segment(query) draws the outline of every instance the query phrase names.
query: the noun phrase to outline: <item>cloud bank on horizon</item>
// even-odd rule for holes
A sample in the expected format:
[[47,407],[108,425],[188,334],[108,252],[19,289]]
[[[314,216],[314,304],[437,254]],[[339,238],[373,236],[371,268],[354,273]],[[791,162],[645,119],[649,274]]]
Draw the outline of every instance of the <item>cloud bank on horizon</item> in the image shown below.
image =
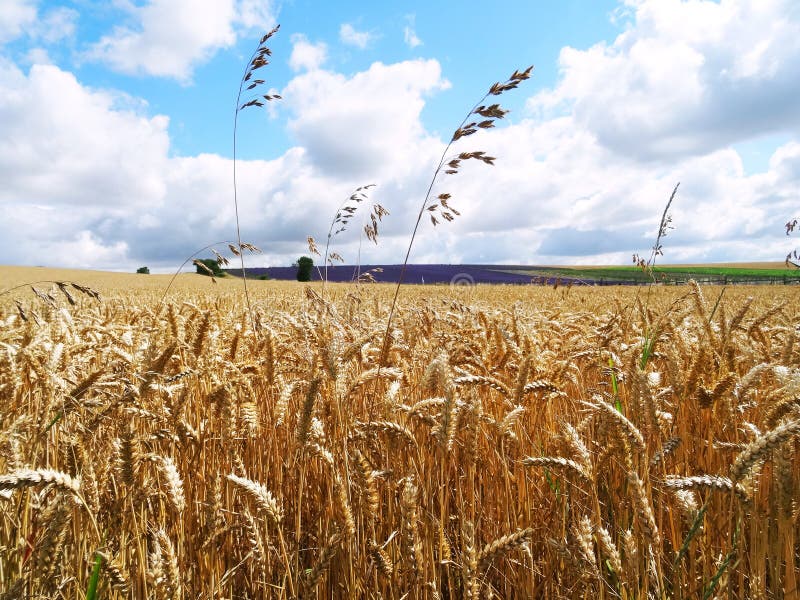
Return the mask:
[[[370,197],[390,210],[378,245],[363,245],[362,263],[401,263],[413,223],[434,168],[453,130],[483,88],[536,60],[520,38],[501,61],[451,54],[433,35],[439,25],[422,7],[412,14],[354,5],[346,17],[324,11],[297,19],[303,3],[284,7],[258,0],[154,0],[108,3],[6,0],[0,6],[0,132],[0,241],[3,263],[128,270],[147,264],[153,270],[171,270],[199,247],[234,236],[230,141],[231,109],[242,68],[263,30],[282,22],[264,78],[284,100],[260,112],[242,113],[242,137],[276,139],[261,155],[252,145],[237,166],[243,239],[261,247],[266,254],[250,259],[253,266],[287,265],[306,252],[306,236],[324,237],[337,206],[359,185],[376,183]],[[652,245],[664,204],[677,181],[682,183],[672,210],[674,229],[664,241],[666,262],[782,260],[794,243],[784,235],[784,223],[797,215],[800,150],[800,6],[792,0],[626,0],[601,14],[613,34],[576,47],[552,40],[553,65],[539,63],[530,80],[508,95],[515,109],[501,126],[461,140],[455,151],[479,149],[497,157],[496,166],[472,165],[439,184],[463,216],[418,236],[412,262],[567,264],[625,263]],[[358,225],[337,239],[337,251],[354,263],[359,243]],[[192,119],[218,122],[225,135],[212,144]],[[546,31],[550,24],[543,18],[534,25]]]

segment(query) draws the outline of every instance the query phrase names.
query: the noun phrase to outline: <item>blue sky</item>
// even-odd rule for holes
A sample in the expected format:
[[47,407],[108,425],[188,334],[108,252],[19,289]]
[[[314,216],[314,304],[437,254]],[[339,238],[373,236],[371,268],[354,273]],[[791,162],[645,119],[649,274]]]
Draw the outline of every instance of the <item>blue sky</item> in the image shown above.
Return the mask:
[[[422,232],[411,259],[417,262],[553,263],[624,263],[650,247],[664,203],[676,181],[682,184],[672,212],[675,229],[665,241],[665,262],[780,260],[792,246],[783,233],[783,222],[795,216],[800,178],[800,77],[800,6],[791,0],[671,0],[498,2],[483,11],[457,2],[342,2],[229,0],[5,0],[0,5],[0,205],[8,216],[0,226],[3,262],[127,270],[146,264],[154,270],[169,270],[199,247],[232,236],[231,141],[235,95],[245,62],[265,30],[280,22],[280,31],[270,42],[273,63],[259,73],[284,100],[240,115],[239,164],[243,236],[266,251],[251,264],[287,265],[305,250],[305,236],[323,238],[337,206],[358,185],[377,183],[370,197],[390,210],[377,246],[370,245],[363,262],[401,262],[417,210],[441,151],[467,110],[489,86],[518,68],[536,65],[531,79],[499,99],[511,112],[498,128],[461,141],[454,151],[485,150],[498,158],[495,167],[473,166],[437,185],[437,191],[450,193],[462,217]],[[335,240],[341,254],[352,263],[360,240],[357,226]]]

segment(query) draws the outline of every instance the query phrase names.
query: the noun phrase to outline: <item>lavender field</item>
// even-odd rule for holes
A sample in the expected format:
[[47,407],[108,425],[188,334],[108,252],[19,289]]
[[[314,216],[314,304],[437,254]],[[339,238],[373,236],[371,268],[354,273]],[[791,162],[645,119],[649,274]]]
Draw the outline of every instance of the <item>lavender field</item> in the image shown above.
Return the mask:
[[[508,272],[507,270],[518,268],[505,265],[458,265],[436,264],[414,264],[407,266],[402,282],[410,284],[442,284],[469,285],[478,283],[493,284],[521,284],[540,283],[553,284],[557,279],[566,284],[578,281],[565,277],[550,277]],[[359,267],[348,265],[329,267],[327,274],[328,281],[337,282],[348,282],[358,280],[359,274],[370,273],[377,282],[398,283],[403,265],[363,265]],[[274,280],[296,280],[297,267],[284,267],[258,268],[247,269],[247,276],[255,278],[265,275]],[[319,281],[324,275],[324,270],[318,271],[315,267],[312,273],[312,280]],[[227,273],[236,276],[241,276],[241,269],[228,269]],[[589,280],[590,285],[597,282]]]

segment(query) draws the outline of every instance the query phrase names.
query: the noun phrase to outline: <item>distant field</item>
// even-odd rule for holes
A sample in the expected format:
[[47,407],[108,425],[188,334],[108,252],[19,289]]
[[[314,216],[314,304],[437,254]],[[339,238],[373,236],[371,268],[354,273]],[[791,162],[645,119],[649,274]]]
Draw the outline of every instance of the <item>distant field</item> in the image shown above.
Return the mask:
[[[461,285],[475,283],[508,284],[530,284],[530,275],[507,271],[505,267],[485,265],[431,264],[412,264],[407,266],[403,280],[406,284],[446,284],[455,283]],[[377,282],[396,283],[400,278],[403,265],[362,265],[358,267],[351,265],[338,265],[328,269],[327,280],[337,282],[351,282],[358,278],[359,274],[370,273]],[[296,267],[276,267],[272,268],[252,268],[247,270],[248,275],[254,277],[265,275],[277,280],[294,280],[296,276]],[[312,280],[320,281],[322,270],[315,267],[312,272]],[[241,273],[241,269],[228,269],[228,273],[238,277]]]
[[[733,268],[737,269],[782,270],[786,269],[784,261],[762,261],[760,262],[736,262],[714,263],[694,263],[668,264],[662,265],[666,268],[679,269],[710,268]],[[615,267],[608,265],[582,265],[578,266],[572,265],[553,265],[553,267],[567,269],[575,268],[586,269],[606,269]],[[660,270],[660,264],[655,267]],[[626,267],[629,265],[622,265]]]
[[[404,278],[406,284],[500,284],[517,285],[534,283],[552,285],[559,279],[562,284],[595,285],[642,284],[651,281],[650,276],[634,266],[550,266],[478,265],[409,265]],[[38,286],[47,289],[52,281],[72,281],[98,289],[105,293],[138,290],[156,295],[164,292],[173,276],[166,274],[142,275],[131,273],[37,267],[0,266],[0,293],[25,283],[45,282]],[[703,283],[728,284],[740,283],[759,284],[800,283],[800,270],[784,268],[783,263],[734,263],[707,265],[673,265],[655,268],[656,281],[668,283],[684,283],[691,278]],[[189,272],[178,274],[170,288],[170,293],[196,291],[215,293],[243,288],[238,269],[232,269],[227,271],[232,277],[219,278],[214,285],[208,277]],[[248,284],[252,290],[273,289],[278,282],[295,286],[296,268],[291,267],[248,269]],[[396,283],[399,278],[401,265],[361,265],[360,273],[370,272],[378,283]],[[352,282],[359,271],[354,266],[337,266],[328,270],[328,281],[342,283]],[[9,298],[31,293],[25,289],[10,293]],[[319,272],[314,268],[313,279],[319,283]],[[267,274],[270,281],[261,281],[256,278]]]
[[[780,263],[754,263],[749,265],[682,265],[658,266],[652,271],[656,281],[670,283],[684,283],[690,279],[717,284],[738,283],[793,283],[800,282],[800,270],[786,268]],[[653,280],[650,274],[635,266],[598,266],[596,267],[511,267],[506,271],[514,274],[548,278],[561,277],[570,280],[585,281],[591,283],[645,283]]]
[[[534,283],[551,285],[555,282],[592,285],[641,284],[653,281],[649,274],[634,266],[579,266],[479,265],[435,264],[414,264],[407,267],[403,281],[412,284],[486,283],[495,284],[527,284]],[[702,283],[727,284],[742,283],[765,284],[800,283],[800,270],[784,268],[783,263],[734,263],[726,264],[657,266],[653,271],[656,281],[668,283],[686,283],[690,278]],[[328,281],[348,282],[353,280],[361,273],[370,272],[377,281],[390,283],[399,281],[402,265],[362,265],[359,269],[351,265],[329,267]],[[248,268],[248,274],[253,277],[268,275],[272,280],[294,280],[296,275],[296,268],[292,267]],[[315,268],[311,279],[320,280],[320,272]],[[238,269],[228,269],[229,274],[237,276],[242,272]]]
[[[172,275],[141,275],[133,273],[122,273],[103,271],[38,267],[0,266],[0,291],[21,284],[37,281],[75,281],[85,285],[94,286],[134,286],[145,289],[154,289],[164,287],[169,281]],[[177,277],[173,285],[194,287],[208,283],[208,278],[192,273],[183,273]]]
[[[103,293],[111,293],[138,290],[143,292],[162,293],[168,286],[172,275],[159,274],[143,275],[132,273],[121,273],[101,271],[36,267],[0,266],[0,293],[17,286],[29,283],[44,282],[37,287],[48,290],[51,281],[70,281],[94,288]],[[232,278],[217,279],[217,284],[213,284],[208,277],[191,272],[178,274],[170,289],[170,292],[205,291],[241,289],[243,283],[239,280]],[[22,294],[29,295],[30,291],[26,287],[18,292],[12,292],[11,296]],[[257,286],[263,282],[253,281],[252,285]]]

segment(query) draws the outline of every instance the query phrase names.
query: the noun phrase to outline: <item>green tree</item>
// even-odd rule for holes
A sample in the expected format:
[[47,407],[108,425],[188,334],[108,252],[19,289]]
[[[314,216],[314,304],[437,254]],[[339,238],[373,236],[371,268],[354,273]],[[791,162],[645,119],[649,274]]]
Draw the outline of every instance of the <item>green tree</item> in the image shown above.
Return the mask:
[[138,268],[136,272],[138,274],[150,274],[149,268],[147,266],[143,266],[143,267]]
[[[221,269],[219,263],[214,259],[200,259],[195,261],[196,271],[199,274],[203,275],[210,276],[209,272],[210,270],[214,277],[224,277],[225,273]],[[204,264],[207,270],[197,264],[198,262]]]
[[313,265],[313,259],[305,256],[299,258],[297,262],[297,280],[301,282],[307,282],[311,280],[311,277]]

